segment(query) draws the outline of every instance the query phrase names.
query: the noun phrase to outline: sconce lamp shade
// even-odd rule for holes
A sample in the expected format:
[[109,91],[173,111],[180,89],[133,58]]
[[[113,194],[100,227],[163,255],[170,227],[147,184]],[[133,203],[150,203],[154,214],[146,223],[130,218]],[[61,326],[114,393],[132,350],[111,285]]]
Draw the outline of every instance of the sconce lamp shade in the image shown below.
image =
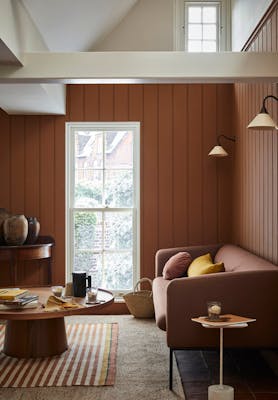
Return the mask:
[[212,157],[227,157],[228,155],[228,154],[225,149],[221,146],[221,142],[222,138],[227,140],[235,142],[235,137],[231,137],[222,134],[217,136],[217,145],[213,147],[214,148],[210,151],[208,155]]
[[216,145],[216,147],[215,145],[211,151],[210,151],[208,155],[210,156],[217,157],[224,157],[228,156],[228,154],[222,146],[218,145]]
[[248,129],[259,130],[269,130],[278,129],[277,125],[270,116],[266,108],[266,100],[270,98],[275,100],[278,101],[278,97],[271,95],[267,95],[263,100],[263,102],[261,110],[249,124],[247,127]]
[[265,130],[272,130],[276,128],[276,124],[275,123],[268,113],[260,113],[255,116],[255,117],[249,124],[247,127],[248,129]]

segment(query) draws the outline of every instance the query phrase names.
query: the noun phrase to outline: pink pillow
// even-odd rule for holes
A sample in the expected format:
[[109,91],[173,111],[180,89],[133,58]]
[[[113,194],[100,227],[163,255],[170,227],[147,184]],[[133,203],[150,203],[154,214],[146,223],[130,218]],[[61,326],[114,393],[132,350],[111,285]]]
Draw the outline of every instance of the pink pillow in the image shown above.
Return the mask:
[[187,252],[179,252],[170,258],[166,263],[163,269],[163,278],[169,280],[176,278],[178,278],[186,275],[187,270],[189,266],[192,261],[192,259],[191,255]]

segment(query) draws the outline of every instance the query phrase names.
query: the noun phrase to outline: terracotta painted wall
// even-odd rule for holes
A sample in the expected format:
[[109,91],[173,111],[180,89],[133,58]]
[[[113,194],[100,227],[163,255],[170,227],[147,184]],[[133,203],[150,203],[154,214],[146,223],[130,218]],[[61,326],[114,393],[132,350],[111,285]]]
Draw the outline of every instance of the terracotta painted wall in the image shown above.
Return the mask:
[[[238,244],[278,264],[278,201],[277,197],[278,175],[278,146],[277,131],[248,131],[246,127],[261,107],[263,98],[269,94],[278,95],[277,85],[263,84],[236,84],[235,89],[235,130],[238,137],[238,150],[236,155],[235,204],[235,239]],[[278,8],[276,3],[269,13],[248,44],[246,51],[273,52],[278,52]],[[275,120],[278,121],[278,103],[269,99],[267,105],[268,110]]]
[[[233,86],[228,84],[188,85],[73,85],[68,87],[68,109],[66,117],[48,116],[7,116],[4,112],[0,112],[0,129],[2,140],[0,148],[0,172],[2,187],[0,194],[0,207],[5,207],[14,213],[20,213],[37,216],[41,223],[42,234],[52,235],[56,241],[53,277],[56,283],[63,283],[65,273],[65,121],[141,121],[141,276],[154,277],[154,253],[160,248],[190,244],[222,242],[230,241],[232,229],[232,174],[233,160],[232,156],[222,160],[209,159],[206,155],[215,144],[217,133],[231,134]],[[20,269],[18,284],[34,284],[43,283],[46,278],[43,267],[34,266],[29,263]],[[0,274],[2,286],[8,284],[8,266],[2,263]],[[234,144],[229,142],[225,146],[230,153],[234,153]]]

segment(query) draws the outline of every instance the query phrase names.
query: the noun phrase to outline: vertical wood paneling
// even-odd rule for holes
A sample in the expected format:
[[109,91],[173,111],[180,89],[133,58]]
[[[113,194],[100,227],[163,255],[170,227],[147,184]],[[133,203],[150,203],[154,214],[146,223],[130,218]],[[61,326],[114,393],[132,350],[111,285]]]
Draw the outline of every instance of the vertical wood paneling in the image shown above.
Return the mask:
[[100,88],[100,120],[103,121],[113,121],[114,119],[114,85],[101,85]]
[[159,185],[158,196],[158,242],[159,248],[172,247],[173,243],[173,175],[172,177],[173,169],[172,126],[172,85],[160,85],[158,95],[159,95],[158,104],[159,105],[158,112],[159,113],[158,118],[159,136],[158,143],[158,181]]
[[69,103],[69,117],[71,121],[82,121],[84,118],[84,86],[82,85],[70,85],[69,88],[69,97],[68,95]]
[[[206,85],[203,89],[203,102],[202,106],[203,110],[203,128],[204,132],[203,139],[203,149],[202,153],[203,167],[203,197],[202,201],[203,207],[203,237],[204,243],[213,243],[218,236],[218,228],[214,221],[218,221],[217,214],[218,205],[217,190],[217,184],[216,159],[208,157],[209,151],[215,146],[218,134],[226,133],[217,129],[217,89],[216,85]],[[211,99],[208,103],[207,99]]]
[[12,116],[11,119],[11,151],[12,155],[11,162],[11,198],[10,207],[10,211],[15,214],[20,214],[24,213],[25,201],[25,154],[24,150],[25,146],[25,122],[23,116]]
[[128,119],[129,110],[128,103],[129,103],[128,96],[128,85],[115,85],[114,92],[114,115],[115,121],[127,121]]
[[[0,110],[0,132],[1,136],[0,157],[1,163],[0,174],[0,178],[2,187],[0,191],[0,207],[10,210],[10,206],[11,200],[10,201],[11,183],[11,146],[10,119],[7,114]],[[1,282],[4,287],[9,285],[10,275],[9,267],[8,263],[1,262],[0,277]]]
[[2,208],[10,209],[10,196],[11,178],[11,174],[10,165],[11,167],[10,158],[10,119],[7,114],[0,110],[0,131],[1,137],[0,156],[1,164],[0,173],[0,177],[2,189],[0,191],[0,204]]
[[144,88],[144,142],[141,150],[144,159],[143,172],[144,191],[143,196],[143,230],[142,234],[143,238],[143,242],[141,243],[143,256],[141,266],[141,274],[153,275],[152,268],[149,266],[153,265],[154,255],[157,248],[158,250],[158,212],[159,208],[158,185],[158,109],[158,85],[146,85]]
[[188,90],[188,130],[189,136],[188,147],[190,151],[188,155],[189,162],[188,173],[188,181],[190,189],[188,196],[188,212],[189,216],[188,220],[189,230],[189,244],[195,244],[201,241],[203,242],[203,205],[202,203],[203,193],[202,189],[203,185],[203,154],[202,149],[203,145],[202,128],[202,107],[203,103],[202,98],[202,86],[198,84],[194,85],[189,85]]
[[[233,212],[233,207],[229,199],[232,198],[233,190],[233,176],[232,172],[234,167],[234,157],[237,147],[237,142],[232,142],[228,140],[224,140],[224,146],[229,155],[230,156],[224,159],[222,164],[221,160],[217,160],[218,190],[218,233],[220,242],[230,242],[232,238]],[[233,113],[233,105],[232,98],[233,90],[232,85],[217,85],[217,127],[218,131],[223,133],[228,137],[234,136],[233,128],[229,113]],[[230,208],[230,211],[227,211],[227,204]],[[223,99],[227,99],[224,102]]]
[[98,121],[99,119],[99,85],[85,85],[84,88],[84,117],[85,121]]
[[[218,242],[222,233],[232,229],[221,225],[228,223],[224,215],[231,213],[232,206],[231,185],[227,183],[229,191],[225,194],[227,187],[224,183],[225,179],[229,182],[231,173],[231,163],[222,164],[222,171],[220,175],[217,169],[217,161],[208,158],[207,153],[215,145],[217,133],[231,134],[227,127],[231,126],[231,114],[232,85],[188,85],[184,84],[172,85],[74,85],[67,88],[67,113],[66,117],[56,116],[42,116],[10,117],[0,112],[0,131],[8,131],[3,137],[5,152],[0,160],[1,166],[7,173],[3,180],[6,192],[0,194],[0,207],[7,207],[13,212],[19,212],[39,217],[41,225],[41,234],[54,236],[55,241],[53,275],[53,283],[64,283],[65,271],[65,121],[140,121],[140,202],[141,276],[154,277],[154,254],[160,247],[181,246],[191,243]],[[44,266],[32,265],[30,263],[20,268],[20,284],[46,284],[46,270]],[[7,268],[2,268],[0,275],[1,282],[8,284]],[[229,151],[232,157],[235,145],[231,145]]]
[[25,146],[24,151],[26,155],[25,162],[25,207],[24,209],[25,215],[34,216],[40,217],[39,197],[38,196],[40,184],[40,136],[39,117],[33,117],[27,116],[25,119]]
[[144,100],[143,85],[128,85],[128,97],[129,101],[128,108],[129,113],[128,118],[131,121],[140,121],[140,136],[139,140],[140,144],[140,222],[140,263],[141,263],[140,270],[141,276],[145,276],[148,275],[152,278],[152,271],[148,270],[145,266],[144,255],[144,235],[145,227],[144,223],[145,219],[144,212],[144,192],[145,194],[144,185],[144,156],[143,158],[144,150],[144,125],[143,121],[144,117]]
[[42,234],[47,234],[54,235],[54,184],[55,180],[54,169],[55,161],[54,157],[55,153],[54,142],[54,117],[43,116],[45,117],[41,117],[40,136],[40,159],[41,163],[40,172],[40,217],[42,228]]
[[64,266],[61,268],[53,268],[53,278],[54,282],[63,282],[65,275],[65,200],[61,202],[61,199],[65,199],[65,124],[66,120],[65,117],[56,117],[55,119],[54,132],[55,130],[54,147],[55,168],[54,179],[54,237],[55,241],[54,256],[54,266]]
[[[144,125],[142,125],[143,119],[143,106],[144,102],[143,91],[143,85],[130,85],[128,86],[129,94],[128,96],[129,100],[129,120],[132,121],[141,121],[141,130],[144,129]],[[141,134],[141,141],[144,136],[145,135]]]
[[188,165],[188,159],[189,151],[187,141],[188,143],[188,129],[187,125],[188,117],[187,85],[174,85],[173,91],[173,222],[174,226],[173,231],[174,238],[173,236],[174,243],[178,246],[182,246],[186,243],[188,243]]
[[[264,83],[257,84],[235,84],[235,102],[241,105],[235,111],[235,123],[239,128],[237,134],[239,138],[239,156],[237,160],[236,171],[242,170],[242,179],[243,183],[237,191],[236,208],[242,208],[242,216],[237,210],[235,224],[244,233],[238,244],[278,264],[278,247],[277,175],[278,171],[277,162],[277,156],[278,148],[277,135],[275,131],[248,131],[246,127],[251,119],[257,114],[261,107],[263,98],[268,94],[273,94],[277,96],[277,86]],[[261,52],[277,52],[277,21],[278,13],[276,5],[261,26],[249,47]],[[275,120],[277,119],[277,103],[269,100],[266,107]]]

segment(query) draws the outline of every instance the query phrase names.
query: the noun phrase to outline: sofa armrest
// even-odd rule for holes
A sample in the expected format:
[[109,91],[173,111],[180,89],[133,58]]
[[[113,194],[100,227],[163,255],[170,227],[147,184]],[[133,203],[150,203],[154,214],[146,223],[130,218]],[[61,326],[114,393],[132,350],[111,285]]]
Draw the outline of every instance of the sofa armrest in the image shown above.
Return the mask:
[[202,347],[213,347],[218,345],[218,333],[213,330],[204,329],[191,321],[192,317],[207,315],[207,301],[213,300],[222,301],[222,314],[234,314],[258,319],[246,329],[239,329],[236,336],[232,329],[225,330],[225,342],[227,346],[236,347],[278,347],[277,339],[278,321],[276,317],[278,313],[278,300],[277,296],[278,278],[278,268],[276,272],[272,270],[256,271],[226,272],[195,277],[175,279],[171,281],[167,288],[167,304],[166,319],[167,341],[168,346],[173,348]]
[[162,272],[165,264],[171,256],[175,255],[179,252],[189,252],[193,259],[209,252],[214,260],[214,258],[218,250],[222,246],[220,243],[215,245],[205,245],[195,246],[177,247],[173,248],[161,249],[156,252],[155,261],[155,277],[162,276]]

